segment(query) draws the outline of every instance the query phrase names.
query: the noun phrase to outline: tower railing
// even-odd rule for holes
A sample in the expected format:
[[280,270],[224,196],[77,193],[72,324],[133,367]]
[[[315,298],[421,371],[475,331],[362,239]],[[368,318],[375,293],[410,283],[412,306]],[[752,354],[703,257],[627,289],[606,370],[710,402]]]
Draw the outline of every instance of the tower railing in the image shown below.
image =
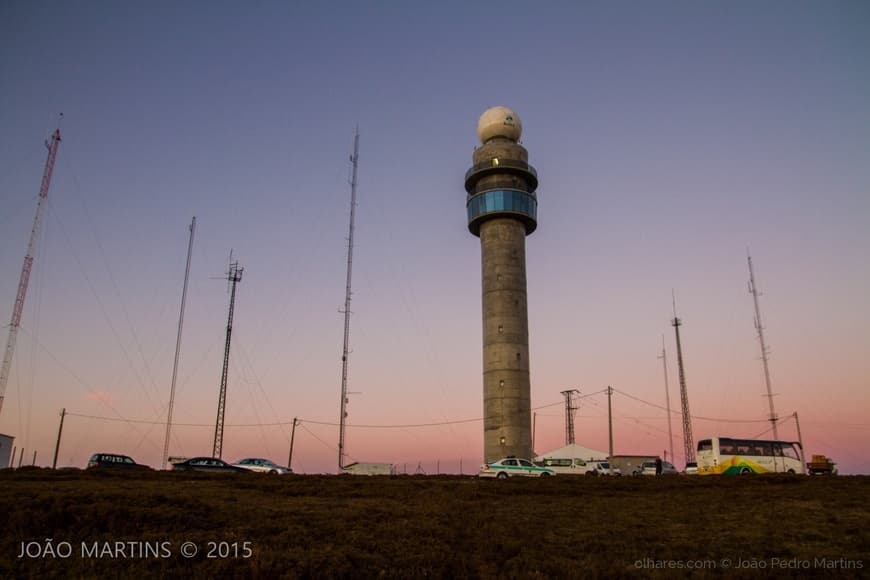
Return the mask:
[[469,191],[477,175],[494,172],[519,172],[522,176],[530,181],[529,186],[533,192],[537,188],[538,182],[538,178],[537,173],[534,167],[523,161],[514,159],[492,158],[492,159],[476,164],[467,171],[465,177],[465,185],[466,191]]

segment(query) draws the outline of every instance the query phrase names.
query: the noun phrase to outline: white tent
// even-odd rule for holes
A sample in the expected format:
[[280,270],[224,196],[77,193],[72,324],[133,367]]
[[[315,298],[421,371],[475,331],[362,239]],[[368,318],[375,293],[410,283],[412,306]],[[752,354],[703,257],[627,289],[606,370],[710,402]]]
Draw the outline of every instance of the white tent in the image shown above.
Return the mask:
[[575,444],[570,444],[560,448],[539,455],[534,458],[535,461],[541,461],[546,458],[560,458],[571,459],[596,460],[606,461],[608,457],[608,452],[593,449]]

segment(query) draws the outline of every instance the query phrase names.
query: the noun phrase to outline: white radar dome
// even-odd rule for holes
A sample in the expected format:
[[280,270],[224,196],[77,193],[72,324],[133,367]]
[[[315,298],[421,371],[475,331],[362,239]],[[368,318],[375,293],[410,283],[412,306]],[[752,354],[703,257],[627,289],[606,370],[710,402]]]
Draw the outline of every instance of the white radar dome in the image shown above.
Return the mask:
[[506,138],[515,141],[519,141],[522,133],[522,125],[519,117],[515,111],[503,106],[496,106],[485,111],[481,116],[478,122],[477,132],[481,143],[485,143],[491,139],[498,137]]

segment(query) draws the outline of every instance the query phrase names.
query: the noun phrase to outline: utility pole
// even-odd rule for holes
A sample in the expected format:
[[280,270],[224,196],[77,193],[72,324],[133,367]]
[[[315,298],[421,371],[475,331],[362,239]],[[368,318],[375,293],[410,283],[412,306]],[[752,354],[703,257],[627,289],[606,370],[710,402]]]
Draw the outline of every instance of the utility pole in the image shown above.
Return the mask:
[[608,406],[608,419],[609,441],[609,455],[608,460],[611,461],[613,456],[613,440],[612,417],[612,398],[613,390],[612,386],[607,386]]
[[53,461],[52,465],[52,469],[56,469],[57,460],[61,441],[62,432],[66,410],[65,408],[62,408],[60,421]]
[[34,258],[39,231],[46,204],[57,153],[61,139],[59,127],[52,135],[50,143],[46,142],[48,153],[38,197],[37,208],[22,268],[17,292],[12,314],[6,348],[0,371],[0,412],[1,414],[15,348]]
[[181,304],[173,369],[171,383],[171,389],[167,415],[167,419],[163,454],[162,459],[162,469],[165,469],[169,452],[169,447],[177,374],[181,343],[184,316],[189,277],[196,220],[194,216],[189,227],[190,232]]
[[579,393],[578,389],[568,389],[560,392],[565,398],[565,411],[566,445],[570,445],[575,443],[574,418],[577,408],[574,404],[574,395]]
[[666,395],[666,403],[668,423],[669,447],[669,452],[672,463],[674,460],[673,437],[672,430],[672,422],[670,401],[669,394],[669,386],[667,368],[667,363],[665,347],[665,341],[664,334],[662,334],[662,350],[661,354],[658,358],[662,359],[663,363],[665,389]]
[[535,450],[536,420],[536,412],[533,412],[532,419],[532,428],[531,441],[532,455],[536,454]]
[[673,301],[674,317],[671,322],[675,329],[681,398],[685,461],[687,464],[695,461],[695,454],[690,411],[689,406],[682,353],[679,328],[682,324],[680,319],[676,316],[675,297],[676,296],[672,295]]
[[755,312],[754,324],[758,335],[761,351],[761,358],[763,365],[767,396],[769,404],[769,420],[772,425],[774,439],[778,441],[777,416],[774,407],[773,396],[768,364],[768,360],[769,350],[765,342],[758,298],[759,294],[755,283],[754,274],[751,257],[747,249],[747,257],[750,275],[749,286],[749,292],[753,297]]
[[357,181],[357,175],[359,155],[359,131],[357,126],[354,136],[354,149],[350,160],[352,165],[350,213],[347,254],[346,290],[344,310],[344,333],[342,357],[341,395],[340,412],[340,427],[338,451],[338,466],[340,471],[344,469],[346,424],[348,396],[347,389],[348,358],[350,353],[349,344],[350,331],[352,264]]
[[220,390],[215,431],[213,453],[213,457],[217,458],[221,458],[222,454],[222,444],[223,436],[227,380],[234,308],[237,284],[241,281],[244,268],[240,268],[237,261],[232,261],[232,253],[231,251],[229,267],[226,279],[231,283],[231,294],[226,335],[226,340],[222,371]]
[[296,427],[298,422],[296,417],[294,417],[292,424],[291,438],[289,454],[287,466],[292,472],[292,461],[294,445]]
[[802,470],[802,474],[806,475],[807,471],[807,465],[805,459],[805,455],[802,438],[797,412],[795,411],[793,414],[795,420],[798,438],[800,449],[801,462]]

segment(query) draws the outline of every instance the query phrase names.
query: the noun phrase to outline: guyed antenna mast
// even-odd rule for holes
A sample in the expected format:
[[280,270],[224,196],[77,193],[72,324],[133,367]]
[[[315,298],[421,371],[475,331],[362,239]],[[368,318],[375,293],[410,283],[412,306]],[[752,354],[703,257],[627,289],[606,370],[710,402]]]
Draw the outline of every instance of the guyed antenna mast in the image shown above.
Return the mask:
[[669,451],[671,463],[674,461],[673,438],[672,428],[670,399],[669,392],[669,385],[667,369],[667,364],[664,333],[662,336],[662,351],[659,357],[663,360],[664,380],[666,395],[666,404],[668,420]]
[[164,446],[162,461],[162,469],[165,469],[168,457],[175,395],[177,375],[181,344],[183,323],[184,319],[186,300],[189,278],[194,237],[195,232],[196,220],[194,216],[189,227],[189,240],[185,272],[182,295],[174,362],[171,383],[170,397],[168,407]]
[[339,470],[344,470],[346,424],[348,396],[347,385],[350,327],[351,305],[352,292],[351,287],[354,231],[358,164],[359,156],[359,131],[357,126],[354,135],[354,146],[353,153],[350,159],[352,165],[350,214],[347,253],[346,293],[343,312],[344,316],[344,332],[342,358],[341,392],[340,413],[340,426],[338,450],[338,464]]
[[675,329],[677,355],[679,375],[679,380],[681,396],[682,423],[684,439],[684,447],[685,461],[687,464],[695,461],[695,456],[694,441],[692,431],[692,426],[683,360],[679,329],[682,324],[681,320],[676,316],[675,295],[672,293],[674,316],[672,323]]
[[25,257],[20,275],[20,279],[12,314],[6,348],[0,372],[0,413],[1,413],[15,348],[22,315],[40,227],[46,204],[50,184],[61,137],[59,127],[52,134],[50,142],[46,142],[48,153],[38,197],[37,209]]
[[220,459],[222,455],[222,449],[224,426],[228,372],[233,319],[237,284],[241,281],[244,268],[240,268],[237,260],[233,262],[231,250],[229,267],[226,278],[231,286],[231,292],[226,333],[225,350],[223,362],[214,440],[213,457]]
[[772,426],[774,440],[778,440],[777,417],[774,407],[773,397],[768,362],[769,350],[764,339],[763,326],[758,299],[759,295],[755,282],[751,257],[747,249],[747,257],[750,275],[749,286],[749,292],[753,297],[755,312],[755,317],[754,324],[758,335],[761,351],[761,358],[763,365],[767,396],[769,404],[769,420]]

